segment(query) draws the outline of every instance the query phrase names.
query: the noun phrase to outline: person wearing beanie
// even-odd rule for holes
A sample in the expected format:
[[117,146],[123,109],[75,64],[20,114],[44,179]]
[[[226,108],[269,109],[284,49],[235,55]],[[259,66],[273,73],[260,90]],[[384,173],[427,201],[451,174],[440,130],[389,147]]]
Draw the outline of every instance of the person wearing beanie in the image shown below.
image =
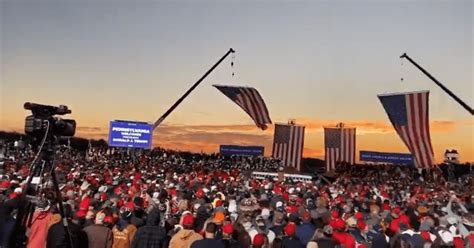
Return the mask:
[[204,238],[196,241],[191,244],[191,248],[210,248],[208,247],[217,248],[225,248],[224,244],[221,240],[217,239],[216,240],[215,234],[217,229],[217,225],[213,222],[209,222],[206,226]]
[[194,231],[194,223],[195,221],[193,215],[189,213],[187,213],[182,216],[180,223],[183,228],[176,233],[171,239],[170,243],[169,248],[189,248],[195,241],[203,239],[203,237],[198,233]]
[[284,228],[285,237],[283,239],[283,247],[286,248],[297,248],[301,247],[301,248],[305,247],[306,244],[302,244],[298,237],[296,235],[296,224],[293,222],[289,222]]
[[88,238],[89,248],[112,248],[113,236],[112,230],[104,225],[104,221],[106,217],[105,212],[99,212],[96,216],[94,224],[88,226],[83,229],[86,234]]
[[222,225],[226,217],[223,211],[218,211],[214,213],[213,223],[216,224],[216,228],[215,237],[218,239],[222,239]]
[[126,248],[130,247],[133,241],[135,234],[137,230],[136,226],[130,223],[132,215],[131,211],[128,209],[122,209],[121,212],[121,217],[117,224],[116,224],[112,230],[113,234],[113,248]]
[[146,225],[139,228],[132,243],[132,248],[163,248],[167,247],[168,243],[168,238],[166,234],[166,230],[160,226],[160,220],[161,222],[160,214],[159,210],[155,208],[150,212],[148,216]]

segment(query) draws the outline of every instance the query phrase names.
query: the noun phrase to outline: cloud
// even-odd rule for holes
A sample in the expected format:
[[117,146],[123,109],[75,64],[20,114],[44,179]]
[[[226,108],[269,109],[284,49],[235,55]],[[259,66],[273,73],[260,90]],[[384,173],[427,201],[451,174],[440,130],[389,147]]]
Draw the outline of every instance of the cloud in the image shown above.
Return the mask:
[[[346,127],[357,127],[357,135],[370,134],[381,134],[394,133],[395,131],[393,127],[390,122],[374,121],[342,121]],[[319,120],[303,119],[298,123],[306,126],[306,130],[310,132],[323,132],[324,127],[334,127],[339,121]],[[455,129],[458,123],[452,121],[448,121],[436,120],[430,122],[430,129],[431,133],[451,132]]]
[[96,127],[84,127],[78,126],[80,127],[76,127],[76,132],[88,132],[90,133],[95,132],[99,132],[108,131],[104,129],[106,128]]
[[311,148],[305,147],[303,151],[304,157],[324,157],[324,152],[322,148],[321,149]]
[[455,130],[457,126],[457,123],[453,121],[432,121],[430,124],[430,131],[433,132],[442,133],[451,132]]
[[[393,127],[387,123],[380,121],[343,121],[341,122],[347,127],[357,127],[357,134],[374,133],[389,133],[394,132]],[[333,127],[340,123],[341,121],[324,120],[319,120],[303,119],[297,123],[306,126],[306,130],[310,132],[323,132],[325,127]]]
[[[260,145],[265,146],[265,150],[267,155],[271,154],[274,126],[270,126],[267,130],[263,131],[252,125],[183,125],[163,124],[154,131],[153,141],[153,145],[176,150],[199,152],[216,152],[221,144],[242,145]],[[350,120],[342,122],[349,127],[357,127],[357,135],[374,134],[394,134],[395,132],[391,124],[387,122],[379,121]],[[324,127],[337,125],[338,121],[328,120],[300,119],[298,123],[306,126],[306,140],[313,134],[323,135]],[[108,135],[108,127],[92,127],[82,126],[77,128],[76,136],[81,137],[97,139],[107,139]],[[436,120],[431,122],[430,129],[432,134],[451,132],[457,127],[458,123],[452,121]],[[325,154],[322,148],[321,142],[307,142],[304,152],[304,156],[309,157],[321,157]],[[469,121],[468,126],[473,124]],[[320,148],[313,147],[321,145]]]

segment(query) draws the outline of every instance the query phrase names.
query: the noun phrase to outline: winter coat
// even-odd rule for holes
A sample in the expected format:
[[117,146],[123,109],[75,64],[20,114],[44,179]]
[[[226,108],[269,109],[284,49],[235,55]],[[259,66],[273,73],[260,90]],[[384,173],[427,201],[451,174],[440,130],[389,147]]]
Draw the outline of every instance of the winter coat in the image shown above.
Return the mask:
[[293,237],[284,237],[282,241],[282,247],[285,248],[303,248],[305,247],[296,236],[291,236]]
[[153,209],[148,216],[146,225],[139,228],[132,243],[132,248],[160,248],[167,247],[168,239],[165,231],[160,225],[161,218],[160,217],[160,213],[158,209]]
[[172,237],[170,243],[169,248],[189,248],[194,241],[204,239],[201,235],[197,233],[193,230],[186,229],[182,229]]
[[83,229],[86,233],[88,237],[89,244],[89,248],[110,248],[112,247],[113,239],[113,234],[111,229],[107,227],[100,225],[98,225],[94,224],[86,227]]
[[225,248],[243,248],[243,246],[239,241],[232,239],[223,239],[222,241],[224,245]]
[[[47,239],[47,248],[60,248],[71,247],[70,240],[66,236],[65,230],[62,221],[52,225],[49,229]],[[88,238],[86,233],[82,230],[81,226],[78,225],[68,220],[68,227],[71,237],[72,244],[72,248],[88,248]]]
[[322,238],[320,238],[315,241],[317,243],[318,247],[319,248],[335,248],[336,246],[336,242],[330,238],[324,237]]
[[131,245],[133,241],[136,231],[137,233],[137,228],[133,225],[124,220],[120,220],[118,224],[112,229],[113,235],[113,248],[129,248]]
[[302,244],[306,245],[311,239],[314,234],[315,230],[315,227],[310,223],[304,223],[298,226],[297,227],[296,232],[296,236],[298,237]]
[[145,223],[144,219],[146,219],[146,213],[142,210],[135,210],[131,218],[131,219],[130,223],[139,228],[145,225]]
[[403,240],[409,243],[415,248],[423,248],[424,242],[424,240],[420,234],[415,232],[411,230],[407,230],[401,233],[401,235]]
[[389,243],[384,235],[378,232],[372,230],[367,234],[369,242],[372,244],[372,247],[377,248],[388,248],[390,247]]
[[191,244],[191,248],[225,248],[224,244],[221,240],[213,239],[202,239],[196,241]]

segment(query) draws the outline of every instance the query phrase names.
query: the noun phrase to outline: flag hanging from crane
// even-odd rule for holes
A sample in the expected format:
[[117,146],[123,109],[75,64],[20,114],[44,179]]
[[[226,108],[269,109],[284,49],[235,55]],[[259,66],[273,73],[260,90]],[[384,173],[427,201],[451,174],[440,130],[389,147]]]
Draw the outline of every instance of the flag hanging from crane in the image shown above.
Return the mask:
[[429,129],[429,91],[424,91],[420,92],[415,92],[377,95],[382,104],[394,128],[404,143],[415,158],[417,166],[427,168],[433,167],[434,162],[434,158]]
[[251,87],[228,86],[216,85],[212,85],[215,87],[239,106],[253,119],[257,127],[261,128],[263,130],[267,129],[267,124],[272,124],[271,120],[269,116],[268,110],[263,99],[257,90]]

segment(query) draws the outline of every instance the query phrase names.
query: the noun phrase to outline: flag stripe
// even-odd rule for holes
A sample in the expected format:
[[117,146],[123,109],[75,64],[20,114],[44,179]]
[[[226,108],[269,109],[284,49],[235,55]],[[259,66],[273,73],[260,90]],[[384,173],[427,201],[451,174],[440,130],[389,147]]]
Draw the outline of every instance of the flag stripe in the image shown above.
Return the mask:
[[411,122],[410,121],[411,125],[409,123],[410,130],[413,136],[413,140],[415,144],[419,144],[419,145],[415,147],[415,148],[420,156],[420,162],[421,164],[425,164],[425,162],[422,155],[423,153],[423,147],[422,143],[420,143],[421,139],[419,138],[417,130],[418,130],[418,119],[417,103],[418,105],[417,96],[419,94],[413,94],[408,97],[409,103],[408,109],[410,109],[412,121]]
[[[421,119],[420,124],[420,128],[421,138],[423,142],[425,148],[426,154],[433,154],[431,143],[429,139],[429,135],[427,135],[427,130],[429,130],[429,127],[427,127],[427,114],[426,116],[427,110],[427,105],[422,102],[427,102],[427,98],[426,100],[427,95],[425,94],[420,94],[419,103],[421,105],[419,114]],[[433,157],[431,156],[427,156],[427,164],[434,164]]]
[[271,120],[269,116],[268,110],[263,99],[256,89],[249,87],[222,86],[218,85],[214,85],[216,88],[233,101],[249,115],[254,121],[257,126],[262,129],[266,129],[266,124],[272,124]]
[[417,166],[429,168],[434,164],[433,150],[429,130],[429,111],[428,107],[429,99],[429,91],[423,92],[409,93],[386,95],[379,95],[379,98],[392,124],[402,140],[415,158]]
[[[356,137],[356,128],[339,128],[325,128],[325,151],[327,154],[327,156],[325,155],[327,170],[334,169],[336,162],[345,162],[351,164],[355,163]],[[330,160],[337,158],[329,153],[333,152],[337,150],[331,150],[328,148],[337,148],[338,157],[336,161]]]
[[339,159],[339,148],[331,148],[327,147],[325,150],[326,172],[327,171],[331,171],[336,169],[336,164]]
[[244,93],[248,96],[247,98],[248,108],[253,112],[257,122],[260,123],[262,123],[261,112],[260,114],[259,109],[257,103],[251,90],[249,89],[243,89]]

